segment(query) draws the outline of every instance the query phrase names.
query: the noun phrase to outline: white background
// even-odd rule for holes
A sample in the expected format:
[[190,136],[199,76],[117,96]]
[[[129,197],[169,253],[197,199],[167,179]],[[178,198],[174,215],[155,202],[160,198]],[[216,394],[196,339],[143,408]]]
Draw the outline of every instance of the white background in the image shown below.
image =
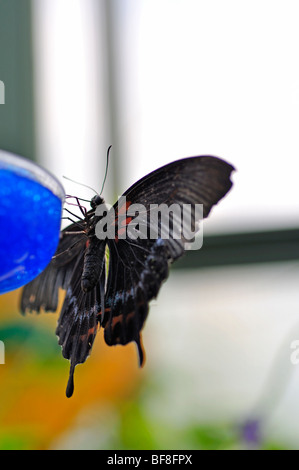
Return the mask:
[[[137,179],[164,163],[191,155],[212,154],[225,158],[236,167],[234,192],[217,208],[217,215],[207,222],[207,229],[215,232],[298,226],[299,118],[299,63],[297,59],[299,36],[296,1],[260,1],[242,2],[235,0],[224,1],[174,0],[126,0],[113,2],[116,17],[115,58],[116,87],[115,92],[118,153],[111,156],[116,160],[121,182],[115,190],[120,194]],[[107,51],[103,2],[94,0],[53,0],[35,1],[36,72],[39,149],[40,158],[59,178],[63,174],[99,189],[102,183],[106,151],[111,142],[108,128],[109,114],[107,71],[104,59]],[[106,187],[109,197],[109,180]]]
[[[213,212],[204,230],[217,233],[298,226],[299,120],[298,1],[240,0],[115,0],[116,24],[114,41],[115,101],[114,118],[117,154],[111,154],[117,164],[119,187],[111,189],[113,179],[109,174],[104,194],[110,197],[120,194],[136,180],[164,163],[192,155],[213,154],[226,159],[236,167],[233,190]],[[148,400],[148,414],[163,413],[170,419],[184,420],[192,410],[196,419],[239,419],[248,417],[259,401],[265,416],[265,425],[271,435],[296,446],[299,438],[299,368],[290,364],[291,342],[299,338],[298,326],[299,302],[298,263],[278,264],[201,270],[197,273],[174,272],[152,307],[145,331],[149,370],[159,375],[164,385],[164,395]],[[34,0],[36,78],[39,149],[40,161],[60,178],[65,175],[100,190],[103,179],[107,147],[111,144],[109,122],[112,111],[109,107],[105,33],[104,2],[93,0]],[[83,188],[64,181],[67,191],[85,197]]]

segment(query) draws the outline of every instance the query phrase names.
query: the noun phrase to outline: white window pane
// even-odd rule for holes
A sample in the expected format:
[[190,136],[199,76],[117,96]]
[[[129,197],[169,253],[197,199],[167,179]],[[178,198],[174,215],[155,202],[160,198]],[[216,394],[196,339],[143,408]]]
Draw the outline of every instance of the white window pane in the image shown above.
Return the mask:
[[[104,170],[106,149],[111,142],[108,124],[111,112],[116,119],[114,137],[117,141],[112,152],[120,178],[118,194],[147,172],[176,159],[199,154],[212,154],[225,158],[236,166],[233,190],[205,223],[205,232],[239,231],[298,226],[299,120],[299,64],[296,59],[299,34],[297,23],[297,2],[290,0],[286,3],[267,0],[246,2],[214,0],[210,1],[190,0],[116,0],[111,2],[115,35],[112,47],[108,48],[103,38],[105,23],[105,2],[92,0],[45,0],[41,2],[34,1],[36,17],[36,53],[39,120],[40,147],[43,158],[57,168],[56,173],[62,173],[100,189]],[[107,81],[106,51],[114,53],[114,78]],[[109,87],[114,84],[113,97],[116,103],[115,109],[109,109]],[[109,193],[109,174],[105,194]]]
[[299,34],[297,23],[298,2],[290,1],[286,3],[267,1],[240,2],[236,0],[222,1],[202,1],[144,0],[140,2],[125,1],[126,8],[119,8],[120,22],[118,26],[119,64],[118,71],[121,101],[120,116],[121,141],[123,146],[122,167],[128,170],[124,177],[124,187],[154,168],[175,159],[198,154],[215,154],[232,162],[238,170],[234,177],[235,185],[233,191],[217,209],[217,215],[206,222],[206,228],[212,231],[277,228],[298,225],[299,206],[298,202],[299,144],[298,134],[299,124],[299,64],[296,59]]

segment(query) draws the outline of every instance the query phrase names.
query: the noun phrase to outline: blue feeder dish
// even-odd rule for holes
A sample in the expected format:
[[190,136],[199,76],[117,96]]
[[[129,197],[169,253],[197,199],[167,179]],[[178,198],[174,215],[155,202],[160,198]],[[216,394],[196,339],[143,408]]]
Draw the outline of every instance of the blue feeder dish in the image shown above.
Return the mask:
[[0,294],[19,288],[32,280],[47,266],[56,250],[59,241],[62,207],[65,195],[63,187],[56,178],[44,169],[29,160],[4,151],[0,151]]

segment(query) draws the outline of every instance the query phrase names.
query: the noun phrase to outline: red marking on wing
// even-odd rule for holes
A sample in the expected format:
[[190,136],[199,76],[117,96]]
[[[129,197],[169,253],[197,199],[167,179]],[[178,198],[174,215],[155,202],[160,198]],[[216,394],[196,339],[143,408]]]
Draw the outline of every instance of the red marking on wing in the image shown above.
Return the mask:
[[115,238],[116,239],[118,240],[118,236],[123,235],[125,233],[126,229],[126,227],[121,228],[119,229],[117,234]]
[[118,214],[122,215],[126,213],[127,210],[131,204],[131,202],[130,201],[126,201],[126,203],[122,205],[118,211]]
[[98,325],[93,326],[95,327],[90,328],[86,334],[80,335],[80,340],[83,341],[89,337],[95,334],[96,330],[97,332]]
[[124,226],[128,225],[132,220],[132,217],[128,217],[124,220],[122,220],[121,225]]
[[[111,327],[114,328],[114,327],[118,322],[122,322],[123,320],[123,314],[119,314],[118,316],[113,317],[112,321],[111,322]],[[135,312],[135,310],[126,315],[125,319],[126,323],[134,316]]]
[[113,223],[113,225],[117,225],[115,224],[119,221],[118,220],[119,215],[124,215],[131,204],[131,202],[130,201],[126,201],[126,203],[122,205],[119,209],[117,208],[115,213],[116,215],[116,217]]
[[[119,228],[116,235],[115,236],[115,241],[118,242],[120,236],[124,234],[126,229],[124,228],[132,221],[132,217],[125,217],[127,218],[120,221],[121,228]],[[116,217],[113,223],[114,226],[118,225],[119,219],[119,215],[123,215],[127,213],[126,212],[131,203],[130,201],[126,201],[126,203],[122,205],[116,214]]]
[[[104,314],[111,311],[111,309],[112,308],[108,307],[104,309]],[[101,315],[102,317],[102,311],[101,309],[98,313],[99,318]]]

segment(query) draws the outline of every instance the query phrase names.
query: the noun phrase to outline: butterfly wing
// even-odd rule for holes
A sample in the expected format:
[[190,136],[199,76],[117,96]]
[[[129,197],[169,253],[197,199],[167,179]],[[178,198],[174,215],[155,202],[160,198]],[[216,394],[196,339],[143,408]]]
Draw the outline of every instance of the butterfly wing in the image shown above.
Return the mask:
[[[109,250],[109,270],[105,300],[105,312],[102,319],[105,340],[108,345],[123,344],[135,341],[138,348],[140,365],[144,358],[140,334],[148,313],[149,301],[157,296],[162,283],[168,276],[169,265],[183,255],[185,238],[182,229],[181,220],[177,221],[173,219],[173,232],[167,232],[168,237],[163,237],[163,222],[160,222],[158,236],[151,238],[131,238],[127,235],[124,239],[118,236],[124,231],[125,225],[129,226],[132,218],[126,217],[117,227],[118,231],[115,238],[108,240]],[[203,217],[207,217],[213,206],[219,202],[231,188],[232,184],[230,176],[234,168],[229,164],[218,158],[210,156],[188,158],[171,163],[151,173],[140,180],[127,190],[124,194],[126,198],[123,206],[116,208],[116,218],[135,204],[142,204],[146,210],[138,217],[139,225],[145,227],[148,235],[153,228],[148,216],[152,204],[164,204],[168,205],[177,204],[181,209],[185,203],[193,206],[197,204],[203,204]],[[192,228],[196,226],[195,213],[192,210]],[[172,236],[175,228],[176,237]]]
[[[167,278],[169,265],[184,253],[184,237],[175,218],[172,224],[179,229],[179,237],[163,237],[163,222],[159,222],[157,237],[136,238],[129,236],[121,238],[124,229],[130,224],[131,218],[127,218],[120,224],[119,217],[123,209],[121,207],[113,223],[117,228],[116,238],[108,240],[109,252],[109,267],[107,283],[105,287],[105,250],[106,240],[99,240],[95,237],[89,238],[89,245],[85,233],[78,233],[77,224],[73,224],[63,231],[55,256],[45,270],[24,288],[21,301],[21,311],[56,311],[58,301],[58,291],[60,287],[67,291],[56,330],[64,357],[71,361],[70,374],[66,394],[71,397],[73,390],[73,377],[75,365],[85,361],[91,349],[99,324],[104,327],[104,337],[108,345],[123,344],[135,341],[138,347],[140,365],[144,358],[140,334],[148,313],[149,300],[157,296],[162,282]],[[152,226],[147,216],[151,204],[203,204],[203,216],[207,217],[211,209],[229,190],[231,186],[230,175],[234,168],[218,158],[208,157],[194,157],[174,162],[159,169],[142,178],[124,193],[126,199],[125,210],[135,204],[142,204],[145,209],[138,219],[140,227],[151,230]],[[94,262],[102,264],[97,268],[98,278],[88,291],[82,288],[82,279],[88,270],[92,272],[92,265],[88,266],[86,254],[92,250]],[[193,212],[192,227],[196,223]]]
[[[70,375],[66,395],[71,396],[73,392],[73,373],[76,365],[85,361],[89,354],[98,328],[98,313],[100,309],[101,301],[104,297],[105,269],[101,270],[102,274],[95,286],[88,292],[84,292],[81,287],[81,282],[85,257],[89,244],[85,233],[78,233],[78,224],[72,224],[61,232],[61,238],[55,254],[51,261],[44,271],[36,278],[24,287],[21,299],[21,313],[38,312],[42,309],[46,311],[56,311],[58,303],[58,294],[59,288],[66,289],[66,293],[56,330],[62,350],[63,357],[70,359]],[[98,251],[99,261],[104,264],[104,247],[105,243],[93,237],[93,246],[100,247]]]
[[78,224],[72,224],[60,233],[60,240],[56,252],[48,266],[34,279],[23,288],[21,299],[20,309],[23,314],[27,312],[35,312],[39,313],[41,309],[47,312],[56,312],[58,303],[58,294],[59,288],[66,289],[73,274],[77,261],[77,257],[84,249],[86,241],[86,236],[82,233],[78,233]]
[[76,365],[85,362],[91,350],[98,328],[99,315],[98,314],[102,307],[104,298],[105,278],[105,241],[101,241],[95,238],[93,238],[91,243],[95,249],[97,256],[96,262],[101,265],[100,274],[99,278],[92,289],[86,291],[82,289],[82,276],[84,268],[86,265],[86,255],[88,248],[79,255],[72,275],[68,285],[65,298],[59,318],[56,331],[62,350],[63,357],[70,360],[70,374],[66,392],[67,398],[73,394],[74,386],[73,376]]

